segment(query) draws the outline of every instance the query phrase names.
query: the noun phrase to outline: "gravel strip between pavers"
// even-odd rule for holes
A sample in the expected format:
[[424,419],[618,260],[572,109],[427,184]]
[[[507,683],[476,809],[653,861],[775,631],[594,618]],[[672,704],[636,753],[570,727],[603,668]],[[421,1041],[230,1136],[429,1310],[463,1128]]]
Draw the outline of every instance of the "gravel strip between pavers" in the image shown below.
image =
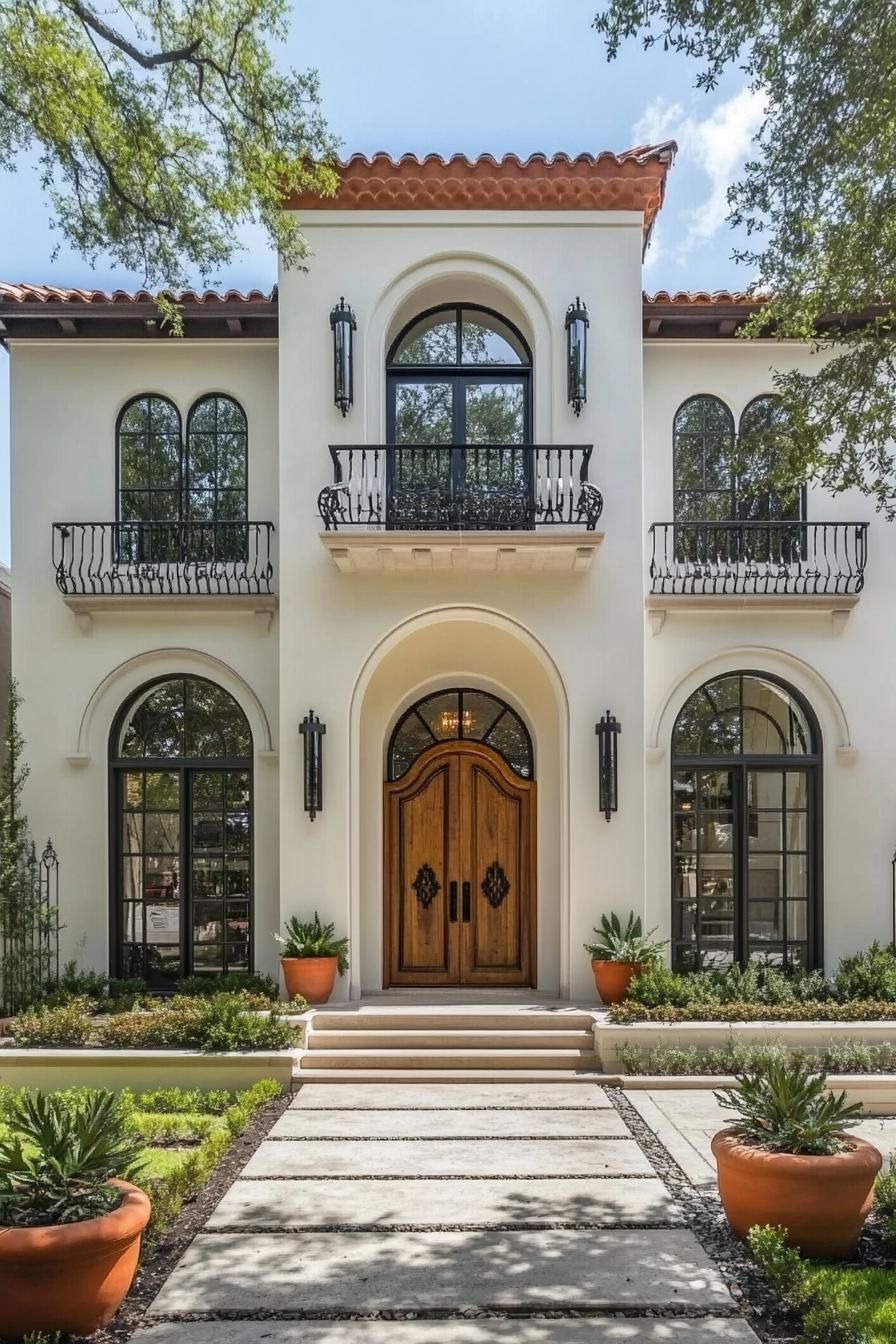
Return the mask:
[[628,1125],[656,1174],[680,1204],[685,1215],[685,1225],[690,1228],[705,1251],[718,1267],[735,1302],[740,1304],[744,1316],[758,1336],[769,1344],[797,1343],[801,1336],[791,1318],[781,1312],[777,1294],[753,1260],[746,1246],[731,1231],[716,1192],[698,1190],[621,1089],[606,1088],[607,1095]]

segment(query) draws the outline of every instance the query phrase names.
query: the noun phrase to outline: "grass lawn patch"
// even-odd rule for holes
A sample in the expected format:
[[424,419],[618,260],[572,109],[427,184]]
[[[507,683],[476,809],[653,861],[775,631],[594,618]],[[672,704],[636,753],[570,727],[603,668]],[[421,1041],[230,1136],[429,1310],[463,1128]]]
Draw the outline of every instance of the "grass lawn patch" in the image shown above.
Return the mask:
[[824,1266],[808,1270],[807,1285],[813,1298],[830,1306],[839,1322],[865,1334],[868,1344],[892,1344],[896,1336],[896,1270],[871,1268],[857,1269]]

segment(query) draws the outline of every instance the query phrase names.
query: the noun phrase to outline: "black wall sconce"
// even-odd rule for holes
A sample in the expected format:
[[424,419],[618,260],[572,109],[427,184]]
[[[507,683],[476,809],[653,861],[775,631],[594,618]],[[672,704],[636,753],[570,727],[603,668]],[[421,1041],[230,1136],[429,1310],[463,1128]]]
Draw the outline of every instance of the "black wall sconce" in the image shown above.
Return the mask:
[[353,334],[356,330],[356,320],[352,308],[345,303],[344,297],[340,297],[339,303],[335,305],[330,314],[330,323],[333,335],[334,379],[334,401],[344,418],[353,403]]
[[298,728],[303,739],[304,793],[304,809],[312,821],[322,809],[323,800],[322,737],[326,732],[326,727],[315,714],[313,710],[309,710]]
[[567,353],[567,391],[568,401],[578,417],[587,400],[587,333],[590,323],[585,305],[578,296],[574,303],[569,306],[565,318]]
[[599,762],[599,802],[605,818],[609,822],[612,814],[618,810],[618,736],[621,731],[621,724],[608,710],[594,728],[598,738]]

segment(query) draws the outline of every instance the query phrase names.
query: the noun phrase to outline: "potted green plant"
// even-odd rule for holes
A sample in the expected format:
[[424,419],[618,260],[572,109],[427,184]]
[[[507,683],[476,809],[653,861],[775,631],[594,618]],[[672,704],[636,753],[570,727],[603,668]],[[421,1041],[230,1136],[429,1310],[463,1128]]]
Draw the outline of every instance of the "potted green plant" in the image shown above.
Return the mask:
[[714,1136],[711,1147],[717,1163],[719,1192],[729,1224],[738,1237],[745,1238],[752,1226],[781,1226],[792,1245],[808,1256],[840,1259],[852,1256],[873,1201],[874,1183],[881,1166],[881,1155],[874,1146],[844,1131],[861,1119],[862,1106],[848,1103],[845,1092],[835,1095],[826,1090],[824,1074],[813,1073],[805,1063],[776,1061],[737,1076],[738,1086],[715,1094],[720,1105],[737,1113],[734,1122]]
[[656,928],[644,935],[641,919],[630,911],[625,927],[615,913],[601,916],[601,926],[593,930],[598,937],[598,942],[584,944],[585,949],[590,954],[597,992],[604,1003],[610,1005],[622,1002],[627,996],[632,979],[658,959],[666,943],[653,941]]
[[287,994],[290,999],[300,996],[310,1004],[325,1004],[332,994],[337,973],[343,976],[348,966],[349,939],[336,937],[334,923],[322,925],[316,910],[313,921],[301,922],[295,915],[285,922],[286,937],[275,933],[275,937],[281,945],[281,962]]
[[24,1093],[14,1099],[5,1118],[9,1131],[0,1141],[0,1280],[4,1284],[0,1314],[4,1335],[16,1339],[32,1333],[88,1335],[109,1323],[130,1289],[137,1266],[142,1234],[150,1216],[151,1204],[145,1193],[123,1177],[138,1173],[141,1142],[128,1132],[122,1103],[108,1091],[95,1091],[73,1102],[58,1094]]

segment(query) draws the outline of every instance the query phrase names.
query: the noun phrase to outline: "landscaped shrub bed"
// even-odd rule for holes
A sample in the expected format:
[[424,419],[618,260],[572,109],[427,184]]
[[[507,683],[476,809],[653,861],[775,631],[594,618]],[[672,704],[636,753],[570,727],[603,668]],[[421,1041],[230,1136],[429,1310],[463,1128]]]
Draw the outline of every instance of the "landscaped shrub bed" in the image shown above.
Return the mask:
[[[239,1092],[166,1089],[137,1093],[124,1090],[117,1099],[127,1118],[128,1129],[147,1145],[140,1152],[140,1169],[135,1181],[152,1200],[152,1217],[147,1231],[150,1245],[177,1215],[186,1200],[202,1187],[235,1141],[260,1109],[281,1095],[280,1085],[268,1079]],[[7,1132],[4,1119],[10,1115],[15,1090],[0,1086],[0,1133]],[[91,1091],[77,1087],[53,1094],[74,1106]]]
[[672,1076],[701,1075],[730,1075],[752,1070],[767,1062],[802,1061],[825,1073],[840,1074],[870,1074],[896,1072],[896,1044],[869,1044],[860,1041],[830,1042],[815,1049],[789,1047],[782,1042],[760,1043],[740,1042],[733,1037],[726,1045],[716,1048],[658,1046],[646,1049],[627,1043],[619,1049],[618,1056],[625,1073],[631,1075]]
[[818,971],[788,974],[772,966],[757,964],[720,971],[700,971],[687,974],[676,973],[656,965],[633,980],[628,1000],[609,1009],[613,1023],[717,1021],[744,1022],[769,1021],[839,1021],[896,1020],[896,949],[874,943],[867,951],[842,959],[837,975],[830,982]]
[[96,1015],[96,1001],[78,996],[56,1006],[40,1005],[17,1017],[11,1030],[14,1046],[29,1048],[102,1047],[114,1049],[196,1049],[207,1053],[288,1049],[300,1042],[301,1028],[284,1020],[276,1006],[267,999],[265,1013],[258,1014],[253,994],[223,993],[207,997],[178,997],[168,1000],[151,1000],[110,1016]]

